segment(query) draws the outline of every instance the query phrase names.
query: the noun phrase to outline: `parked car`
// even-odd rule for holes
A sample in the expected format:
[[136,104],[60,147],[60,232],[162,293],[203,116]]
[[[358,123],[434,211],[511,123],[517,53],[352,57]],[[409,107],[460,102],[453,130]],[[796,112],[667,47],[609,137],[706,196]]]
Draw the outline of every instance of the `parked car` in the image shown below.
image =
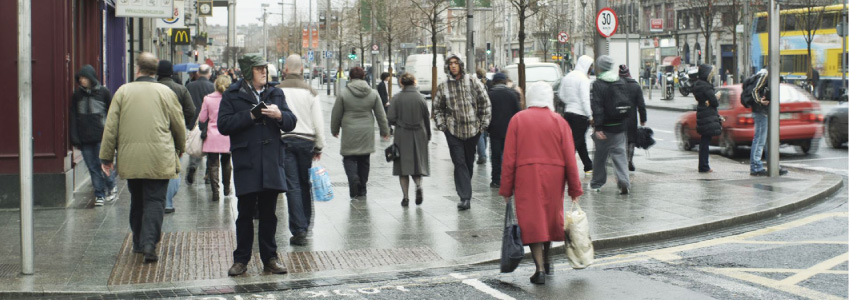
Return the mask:
[[[798,152],[805,154],[815,153],[818,149],[823,130],[822,123],[824,119],[821,113],[819,102],[803,90],[791,84],[781,84],[780,89],[780,144],[796,146]],[[719,104],[718,111],[721,117],[725,118],[722,124],[723,130],[721,135],[713,138],[710,145],[721,146],[723,155],[733,157],[738,150],[739,146],[751,146],[754,133],[754,122],[750,109],[743,107],[740,102],[741,84],[718,88],[719,95],[718,100]],[[696,131],[696,112],[688,112],[679,117],[675,127],[679,148],[683,150],[689,150],[698,144],[700,135]]]
[[[558,91],[563,74],[560,68],[557,64],[551,63],[531,62],[533,63],[525,63],[526,86],[538,81],[543,81],[551,85],[555,94],[553,101],[553,104],[556,111],[563,112],[563,103],[559,100]],[[518,76],[518,64],[505,66],[504,71],[515,84],[519,85]]]
[[843,144],[848,142],[848,108],[847,95],[845,94],[839,100],[839,105],[831,109],[824,117],[824,124],[823,134],[827,144],[834,148],[840,148]]

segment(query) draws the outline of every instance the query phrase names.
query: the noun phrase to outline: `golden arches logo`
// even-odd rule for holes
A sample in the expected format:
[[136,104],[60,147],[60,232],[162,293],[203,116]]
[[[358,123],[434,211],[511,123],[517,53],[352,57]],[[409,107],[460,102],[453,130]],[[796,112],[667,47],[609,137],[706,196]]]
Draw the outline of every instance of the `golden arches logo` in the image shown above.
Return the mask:
[[188,44],[190,42],[188,30],[175,30],[174,35],[174,40],[172,40],[176,43],[184,43]]

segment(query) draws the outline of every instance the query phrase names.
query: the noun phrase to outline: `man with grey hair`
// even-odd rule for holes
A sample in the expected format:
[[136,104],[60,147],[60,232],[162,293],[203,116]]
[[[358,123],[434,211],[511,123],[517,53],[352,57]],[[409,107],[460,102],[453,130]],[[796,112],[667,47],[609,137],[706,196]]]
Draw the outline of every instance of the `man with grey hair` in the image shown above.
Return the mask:
[[176,94],[166,85],[158,83],[154,78],[157,73],[158,59],[150,53],[144,52],[136,58],[136,80],[121,86],[114,95],[106,119],[99,156],[103,172],[108,176],[113,172],[117,148],[117,157],[119,162],[117,171],[122,179],[127,179],[131,196],[130,203],[130,222],[134,253],[143,253],[145,263],[158,261],[156,244],[160,241],[168,181],[177,177],[180,170],[178,159],[185,150],[186,129],[181,107]]
[[291,245],[303,246],[307,244],[307,230],[310,225],[310,218],[312,214],[311,188],[309,170],[313,160],[319,160],[324,146],[324,123],[320,100],[317,92],[306,83],[303,78],[303,67],[300,55],[290,55],[286,60],[284,71],[284,79],[278,87],[282,89],[288,106],[298,121],[295,129],[282,135],[282,142],[286,146],[284,164],[288,190],[287,195],[289,219],[289,228],[292,235],[289,241]]
[[[200,108],[204,97],[216,91],[213,83],[209,79],[211,76],[211,67],[206,64],[201,64],[198,70],[198,78],[186,85],[186,89],[188,90],[196,109],[194,116],[190,124],[194,124],[197,119],[200,112]],[[194,175],[202,159],[201,157],[190,157],[190,161],[186,176],[187,181],[190,185],[194,183]],[[206,123],[197,124],[205,134],[206,129]],[[205,183],[209,183],[207,176],[205,174]],[[229,190],[224,190],[225,196],[229,194]]]

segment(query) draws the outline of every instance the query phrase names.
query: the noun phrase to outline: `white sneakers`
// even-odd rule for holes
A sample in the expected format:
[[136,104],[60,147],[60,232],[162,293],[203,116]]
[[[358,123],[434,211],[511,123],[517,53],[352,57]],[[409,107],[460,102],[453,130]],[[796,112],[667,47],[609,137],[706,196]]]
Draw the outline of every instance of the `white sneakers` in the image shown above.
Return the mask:
[[97,197],[95,200],[95,206],[103,206],[105,201],[104,197]]

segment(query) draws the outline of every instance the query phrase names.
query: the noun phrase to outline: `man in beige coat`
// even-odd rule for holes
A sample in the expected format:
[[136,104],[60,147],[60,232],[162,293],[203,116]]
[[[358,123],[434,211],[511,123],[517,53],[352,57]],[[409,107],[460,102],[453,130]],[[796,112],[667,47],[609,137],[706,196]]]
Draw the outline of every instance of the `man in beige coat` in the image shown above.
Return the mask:
[[186,129],[180,103],[173,92],[167,86],[157,83],[153,76],[157,73],[158,59],[149,53],[142,53],[136,60],[136,81],[121,86],[115,94],[107,117],[99,156],[102,161],[102,169],[108,176],[113,170],[116,149],[118,153],[118,175],[127,180],[131,195],[130,224],[133,235],[133,253],[143,253],[145,262],[153,262],[158,260],[156,246],[160,238],[168,180],[178,177],[179,169],[179,158],[185,150]]

